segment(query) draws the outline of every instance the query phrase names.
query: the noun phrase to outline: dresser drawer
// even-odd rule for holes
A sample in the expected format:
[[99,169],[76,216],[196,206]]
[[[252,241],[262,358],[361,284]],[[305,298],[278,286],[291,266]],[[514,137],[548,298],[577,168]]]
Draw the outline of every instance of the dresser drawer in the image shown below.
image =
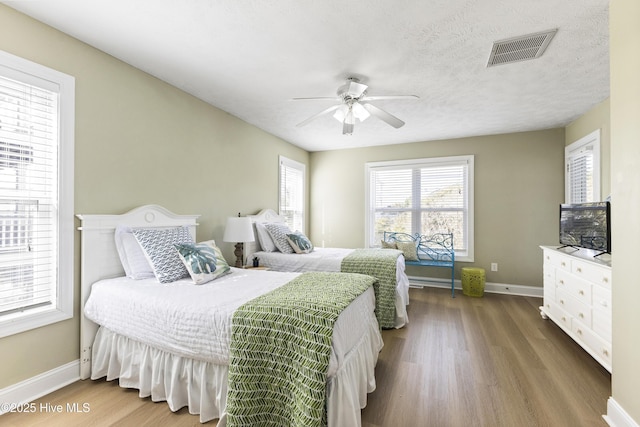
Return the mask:
[[572,331],[586,346],[593,354],[596,359],[600,362],[604,362],[605,368],[610,369],[612,360],[611,353],[611,345],[598,336],[591,330],[575,320],[572,324]]
[[556,296],[556,301],[559,306],[574,318],[578,320],[586,326],[591,327],[592,323],[592,314],[591,307],[562,290],[558,290]]
[[594,332],[606,342],[611,343],[612,341],[612,322],[610,313],[604,313],[600,311],[594,309],[592,312],[592,327]]
[[593,298],[592,304],[594,311],[600,311],[604,314],[611,317],[612,313],[612,296],[610,290],[599,286],[592,286]]
[[570,260],[567,256],[560,254],[556,252],[546,250],[544,253],[544,262],[552,265],[557,268],[568,271],[571,271],[571,264]]
[[571,332],[571,325],[572,317],[568,313],[563,306],[557,303],[549,302],[550,310],[550,314],[553,319],[558,325],[567,330]]
[[565,291],[577,299],[588,305],[592,305],[592,285],[588,282],[568,272],[561,270],[556,270],[556,282],[557,288]]
[[611,289],[611,271],[609,268],[603,267],[584,261],[575,259],[571,261],[571,270],[573,274],[580,278],[609,289]]

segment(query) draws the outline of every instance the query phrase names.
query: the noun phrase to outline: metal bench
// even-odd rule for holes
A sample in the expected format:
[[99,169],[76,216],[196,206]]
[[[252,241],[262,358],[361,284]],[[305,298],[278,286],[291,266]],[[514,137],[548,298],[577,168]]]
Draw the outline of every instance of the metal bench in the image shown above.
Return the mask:
[[430,235],[422,235],[418,234],[412,235],[406,233],[396,232],[384,232],[383,236],[383,240],[388,243],[409,242],[415,243],[418,260],[405,260],[406,265],[449,268],[451,271],[451,293],[453,299],[455,297],[454,286],[454,274],[455,254],[452,233],[438,233]]

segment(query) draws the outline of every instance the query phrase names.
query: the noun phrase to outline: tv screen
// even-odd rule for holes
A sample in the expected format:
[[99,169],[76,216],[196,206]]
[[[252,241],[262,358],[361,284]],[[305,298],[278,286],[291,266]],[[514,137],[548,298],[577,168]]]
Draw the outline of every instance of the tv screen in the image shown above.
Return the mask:
[[594,203],[570,204],[560,204],[560,245],[591,249],[605,253],[611,253],[610,206],[610,202],[598,202]]

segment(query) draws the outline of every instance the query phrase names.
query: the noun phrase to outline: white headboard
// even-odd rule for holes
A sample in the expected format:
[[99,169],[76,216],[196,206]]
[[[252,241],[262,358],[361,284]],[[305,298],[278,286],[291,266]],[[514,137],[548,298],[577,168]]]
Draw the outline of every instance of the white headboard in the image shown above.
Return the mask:
[[89,378],[91,366],[91,348],[98,326],[84,316],[84,307],[90,293],[92,284],[99,280],[125,275],[115,246],[115,230],[118,225],[124,225],[134,227],[165,227],[188,226],[194,239],[198,215],[177,215],[158,205],[145,205],[120,215],[87,215],[81,214],[75,215],[82,221],[79,229],[81,233],[81,306],[80,317],[81,335],[80,352],[81,370],[80,375],[82,379]]
[[285,222],[285,218],[281,216],[272,209],[267,208],[262,210],[257,215],[248,215],[252,222],[255,239],[254,242],[250,242],[244,243],[243,255],[246,262],[250,264],[253,258],[253,254],[261,250],[257,232],[254,224],[257,222],[265,223],[263,222]]

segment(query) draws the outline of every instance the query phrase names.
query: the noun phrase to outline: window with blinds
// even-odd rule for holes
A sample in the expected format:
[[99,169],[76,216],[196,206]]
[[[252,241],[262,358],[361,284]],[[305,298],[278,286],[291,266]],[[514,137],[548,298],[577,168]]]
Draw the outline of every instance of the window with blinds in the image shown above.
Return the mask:
[[379,245],[385,231],[392,231],[415,234],[453,233],[456,258],[470,262],[473,258],[473,156],[454,157],[385,162],[368,163],[366,167],[368,179],[367,204],[367,223],[368,245],[373,248]]
[[[73,137],[73,97],[73,78],[0,51],[0,336],[8,335],[72,316],[73,294],[72,272],[73,268]],[[67,137],[61,138],[63,127]]]
[[285,218],[287,224],[293,231],[298,230],[304,233],[305,217],[304,213],[305,199],[305,165],[280,155],[279,162],[279,214]]
[[565,203],[581,203],[596,202],[600,201],[600,131],[598,130],[565,147]]

